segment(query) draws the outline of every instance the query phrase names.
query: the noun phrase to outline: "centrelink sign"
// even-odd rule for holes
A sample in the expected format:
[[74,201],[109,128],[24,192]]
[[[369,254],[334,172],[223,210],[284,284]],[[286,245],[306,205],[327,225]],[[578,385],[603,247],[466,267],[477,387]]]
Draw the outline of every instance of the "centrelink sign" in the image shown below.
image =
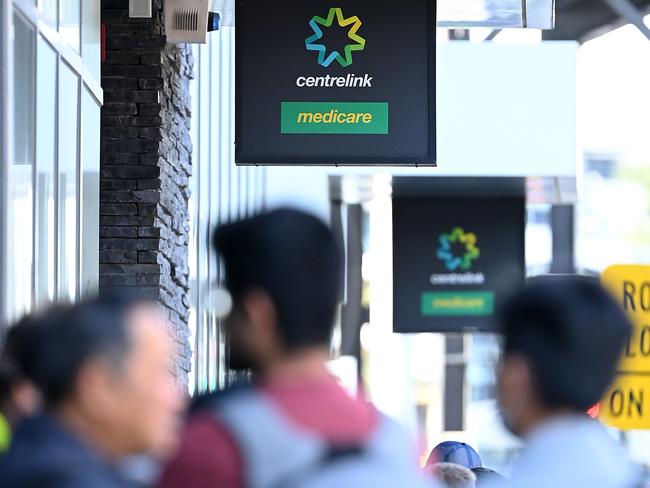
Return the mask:
[[405,194],[394,181],[393,205],[393,323],[395,332],[439,332],[494,331],[494,313],[514,291],[523,286],[525,277],[525,199],[523,195],[511,196],[495,195],[480,197],[438,195],[443,192],[437,187],[427,187],[427,196]]
[[384,0],[350,0],[327,2],[312,0],[273,2],[238,0],[236,16],[236,154],[237,164],[290,164],[435,165],[435,0],[406,0],[395,7],[395,3]]

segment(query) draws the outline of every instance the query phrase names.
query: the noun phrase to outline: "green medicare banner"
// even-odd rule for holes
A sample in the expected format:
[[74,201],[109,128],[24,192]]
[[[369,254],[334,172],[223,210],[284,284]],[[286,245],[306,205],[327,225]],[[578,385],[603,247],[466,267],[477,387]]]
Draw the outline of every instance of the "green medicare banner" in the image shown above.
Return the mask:
[[480,316],[491,315],[494,310],[494,292],[424,292],[421,298],[421,313],[425,316]]
[[388,134],[389,130],[388,123],[388,104],[375,102],[281,102],[281,133],[286,134]]

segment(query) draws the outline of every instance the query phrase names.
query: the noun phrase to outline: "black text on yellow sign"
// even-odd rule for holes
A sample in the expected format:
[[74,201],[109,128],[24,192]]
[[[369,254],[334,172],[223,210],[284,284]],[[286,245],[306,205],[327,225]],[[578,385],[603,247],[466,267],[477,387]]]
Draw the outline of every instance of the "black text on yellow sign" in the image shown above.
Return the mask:
[[603,284],[617,299],[631,319],[633,326],[633,333],[625,348],[619,369],[619,375],[601,403],[600,417],[606,424],[623,430],[640,429],[650,429],[650,266],[640,265],[619,265],[608,268],[602,275]]

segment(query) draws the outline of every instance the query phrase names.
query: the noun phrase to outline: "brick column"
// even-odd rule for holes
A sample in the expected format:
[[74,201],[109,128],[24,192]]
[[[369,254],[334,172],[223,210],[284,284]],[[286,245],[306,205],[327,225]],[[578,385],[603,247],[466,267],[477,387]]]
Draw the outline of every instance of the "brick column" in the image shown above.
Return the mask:
[[187,326],[189,310],[188,286],[189,178],[191,171],[191,142],[189,134],[190,110],[189,81],[192,76],[193,61],[189,47],[166,44],[161,0],[153,0],[153,19],[128,19],[128,0],[102,0],[102,21],[106,28],[106,59],[102,67],[102,84],[104,91],[101,128],[100,291],[112,288],[135,287],[160,301],[168,310],[178,348],[176,370],[179,382],[185,384],[190,366],[190,352]]

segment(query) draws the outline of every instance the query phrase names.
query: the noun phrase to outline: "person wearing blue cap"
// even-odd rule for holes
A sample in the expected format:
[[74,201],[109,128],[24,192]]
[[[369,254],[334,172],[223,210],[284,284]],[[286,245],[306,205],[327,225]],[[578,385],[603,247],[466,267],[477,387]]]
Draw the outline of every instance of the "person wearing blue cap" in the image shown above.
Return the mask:
[[432,451],[427,461],[427,465],[439,463],[450,463],[460,465],[470,470],[476,468],[482,467],[482,462],[478,453],[469,445],[465,443],[456,441],[446,441],[437,445]]

